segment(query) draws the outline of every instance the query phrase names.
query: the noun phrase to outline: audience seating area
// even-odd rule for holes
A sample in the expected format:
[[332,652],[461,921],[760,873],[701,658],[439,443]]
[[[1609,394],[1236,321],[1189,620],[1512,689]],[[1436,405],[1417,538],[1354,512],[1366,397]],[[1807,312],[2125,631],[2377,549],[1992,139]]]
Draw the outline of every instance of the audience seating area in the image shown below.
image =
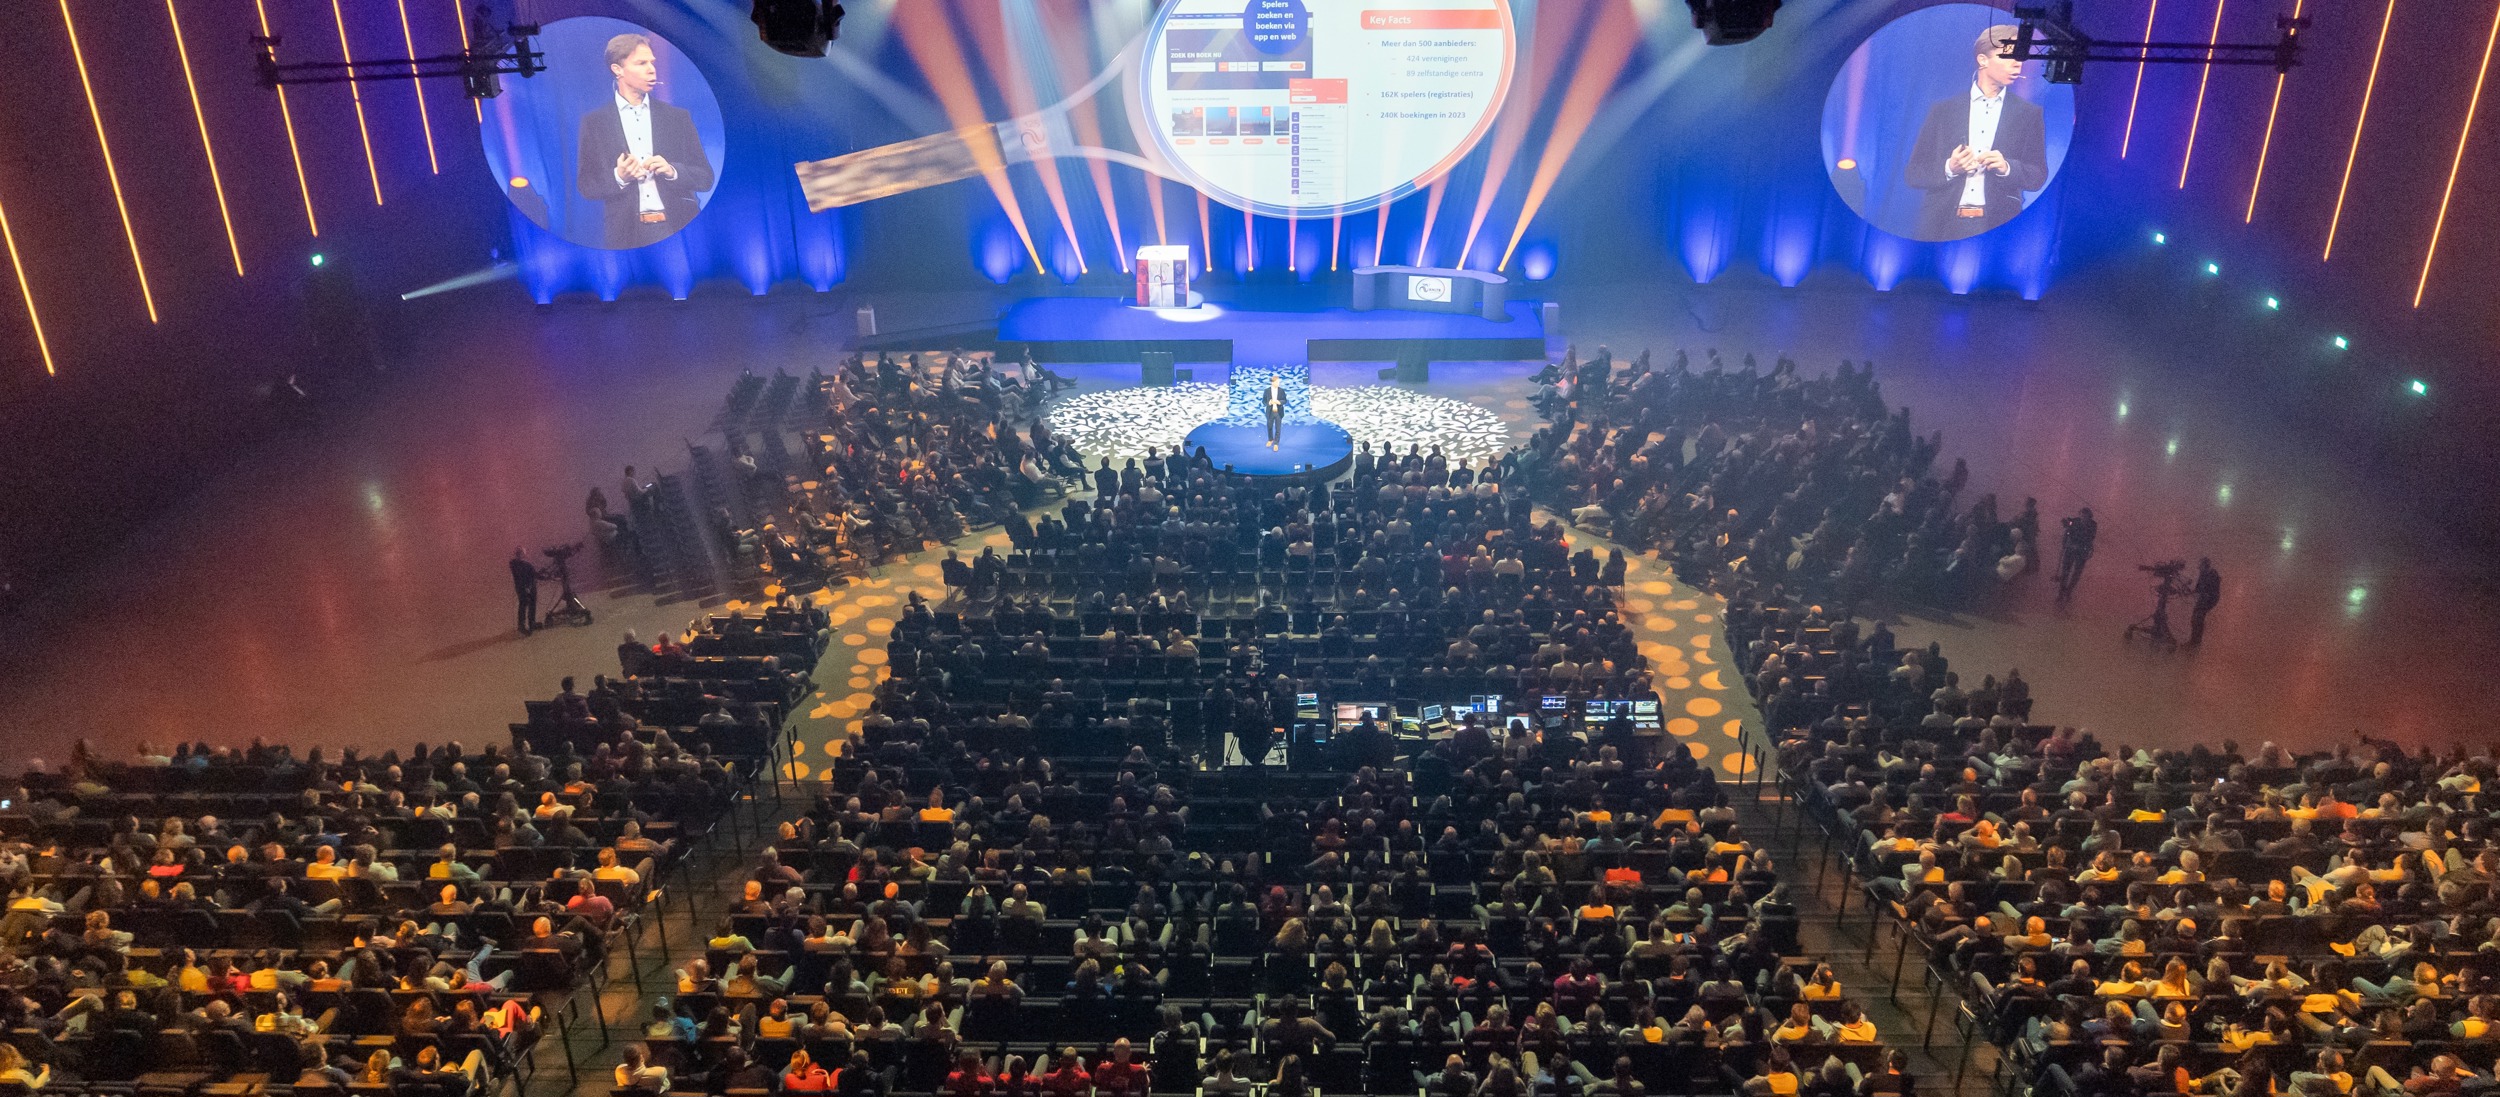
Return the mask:
[[553,1035],[575,1067],[575,1034],[606,1039],[598,1001],[618,952],[639,983],[638,941],[697,848],[763,821],[755,796],[776,757],[790,681],[804,682],[821,646],[821,622],[776,610],[760,619],[718,618],[657,649],[633,645],[637,673],[531,705],[510,746],[419,745],[407,752],[295,753],[282,745],[141,747],[135,759],[107,762],[81,744],[60,772],[24,772],[0,815],[0,879],[9,890],[0,996],[0,1086],[57,1093],[356,1092],[461,1097],[531,1082],[539,1040]]
[[1839,869],[1841,916],[1857,894],[1869,962],[1890,933],[1894,998],[1928,1005],[1926,1044],[1949,1009],[1967,1069],[1975,1042],[1997,1044],[1995,1083],[2044,1097],[2421,1095],[2488,1092],[2500,1086],[2500,849],[2482,785],[2500,774],[2490,754],[2414,755],[2365,737],[2329,752],[2294,756],[2274,746],[2107,747],[2075,729],[2034,722],[2029,685],[2013,669],[1969,684],[1937,647],[1900,649],[1888,629],[1851,618],[1853,599],[1965,601],[2037,563],[2037,514],[1998,522],[1992,497],[1956,517],[1951,502],[1968,473],[1931,474],[1940,440],[1910,436],[1905,412],[1887,417],[1868,370],[1807,381],[1785,361],[1772,373],[1673,370],[1614,372],[1602,358],[1544,395],[1556,425],[1533,446],[1527,479],[1584,518],[1663,547],[1686,578],[1727,594],[1726,630],[1778,746],[1780,784],[1827,855],[1816,881]]
[[911,597],[891,635],[876,704],[802,816],[784,825],[728,900],[729,910],[616,1072],[617,1092],[1082,1093],[1423,1093],[1460,1097],[1646,1092],[1792,1094],[1803,1084],[1899,1093],[1903,1077],[1854,1000],[1799,948],[1795,917],[1708,768],[1619,728],[1508,728],[1471,717],[1443,739],[1408,738],[1363,725],[1283,766],[1215,765],[1219,754],[1255,762],[1304,695],[1431,701],[1497,686],[1613,697],[1648,695],[1644,664],[1613,609],[1623,567],[1580,553],[1492,480],[1453,487],[1437,454],[1364,463],[1339,484],[1282,488],[1221,478],[1201,463],[1155,460],[1097,472],[1098,493],[1036,521],[1007,520],[1013,552],[947,560],[942,601]]

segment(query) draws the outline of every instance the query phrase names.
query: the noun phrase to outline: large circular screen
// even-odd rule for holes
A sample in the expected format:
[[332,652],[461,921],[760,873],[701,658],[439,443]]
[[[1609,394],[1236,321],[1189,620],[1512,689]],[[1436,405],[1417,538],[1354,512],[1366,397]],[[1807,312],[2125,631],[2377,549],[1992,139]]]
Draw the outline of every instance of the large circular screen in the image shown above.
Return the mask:
[[507,197],[534,223],[579,246],[618,250],[642,247],[674,236],[701,212],[716,188],[725,150],[721,110],[710,87],[691,61],[670,43],[635,23],[589,15],[545,23],[538,39],[547,64],[544,74],[529,78],[504,77],[502,95],[481,101],[484,157]]
[[1834,186],[1850,207],[1879,230],[1927,243],[1963,239],[1994,229],[2017,216],[2047,188],[2066,157],[2075,125],[2074,87],[2044,81],[2040,64],[2001,57],[2017,28],[2005,10],[1972,3],[1947,3],[1911,12],[1882,27],[1853,52],[1828,92],[1822,130],[1824,161]]
[[1141,106],[1152,141],[1167,163],[1206,194],[1229,205],[1272,216],[1356,212],[1396,199],[1445,174],[1477,144],[1501,106],[1513,75],[1516,31],[1507,0],[1171,0],[1163,5],[1148,36],[1138,70]]

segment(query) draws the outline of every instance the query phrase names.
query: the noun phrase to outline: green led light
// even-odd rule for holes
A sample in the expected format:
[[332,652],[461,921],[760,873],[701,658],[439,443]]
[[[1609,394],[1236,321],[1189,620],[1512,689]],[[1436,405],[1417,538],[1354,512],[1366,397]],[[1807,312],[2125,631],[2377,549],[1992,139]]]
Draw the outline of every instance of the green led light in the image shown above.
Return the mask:
[[2157,231],[2153,233],[2152,238],[2153,242],[2157,245],[2166,245],[2167,241],[2167,237],[2165,233]]
[[2420,379],[2412,379],[2407,386],[2411,394],[2418,397],[2427,396],[2428,390],[2427,381]]
[[2347,338],[2341,335],[2332,336],[2332,343],[2335,348],[2339,350],[2348,349],[2349,344]]
[[2219,263],[2215,262],[2208,262],[2205,266],[2205,273],[2209,275],[2218,275],[2220,271]]
[[2274,296],[2269,296],[2264,299],[2265,307],[2270,310],[2279,310],[2281,306],[2280,299]]
[[314,267],[320,267],[324,265],[326,261],[325,256],[321,253],[315,253],[310,256],[310,264]]

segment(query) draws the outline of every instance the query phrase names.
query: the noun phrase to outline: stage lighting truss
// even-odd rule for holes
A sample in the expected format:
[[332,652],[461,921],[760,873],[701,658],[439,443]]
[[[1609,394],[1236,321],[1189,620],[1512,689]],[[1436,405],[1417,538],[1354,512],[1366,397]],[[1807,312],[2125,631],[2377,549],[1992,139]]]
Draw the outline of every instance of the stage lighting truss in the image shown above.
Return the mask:
[[2280,37],[2269,43],[2127,41],[2097,39],[2080,31],[2073,19],[2074,0],[2056,0],[2052,4],[2015,7],[2020,28],[2004,57],[2043,63],[2050,83],[2079,84],[2087,62],[2266,66],[2284,74],[2300,64],[2302,51],[2299,35],[2311,22],[2305,17],[2283,16],[2276,21]]
[[272,89],[289,85],[458,78],[468,96],[477,100],[500,95],[502,75],[532,77],[545,70],[544,56],[533,41],[541,28],[536,24],[508,24],[499,29],[489,22],[487,6],[481,3],[472,22],[468,48],[461,53],[416,57],[389,57],[337,62],[316,61],[280,63],[275,53],[283,38],[276,34],[251,36],[260,85]]

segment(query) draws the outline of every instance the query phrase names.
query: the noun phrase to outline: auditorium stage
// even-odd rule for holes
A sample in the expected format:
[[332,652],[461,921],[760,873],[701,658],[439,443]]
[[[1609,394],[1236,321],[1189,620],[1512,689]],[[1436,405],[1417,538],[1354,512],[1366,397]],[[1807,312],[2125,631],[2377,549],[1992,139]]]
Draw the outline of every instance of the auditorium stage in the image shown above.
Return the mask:
[[1280,308],[1266,301],[1230,305],[1212,302],[1195,309],[1149,309],[1102,297],[1049,297],[1021,300],[1007,308],[999,319],[997,335],[1002,355],[1017,357],[1029,349],[1038,362],[1134,362],[1147,351],[1170,351],[1180,363],[1305,363],[1317,361],[1394,361],[1404,347],[1436,360],[1542,360],[1560,348],[1550,348],[1537,301],[1510,301],[1507,321],[1491,321],[1475,315],[1388,310],[1357,311],[1334,307]]

